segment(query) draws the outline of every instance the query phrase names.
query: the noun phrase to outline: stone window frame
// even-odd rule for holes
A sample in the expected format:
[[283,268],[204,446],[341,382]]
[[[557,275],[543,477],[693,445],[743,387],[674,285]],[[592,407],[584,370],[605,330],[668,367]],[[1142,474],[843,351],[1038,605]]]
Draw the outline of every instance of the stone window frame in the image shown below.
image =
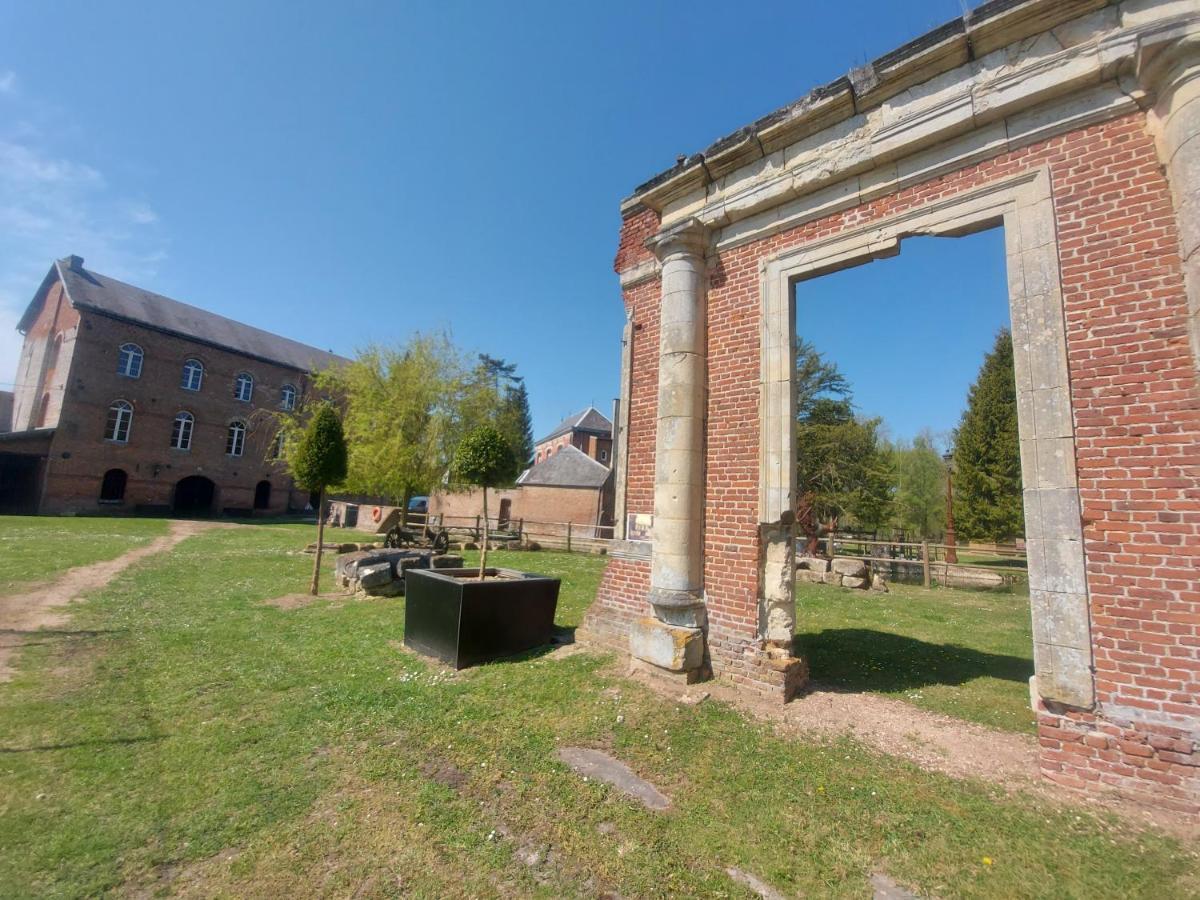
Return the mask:
[[134,379],[139,379],[144,365],[144,351],[141,346],[133,342],[124,342],[119,347],[117,374],[123,377]]
[[183,452],[190,452],[195,426],[195,416],[186,410],[180,410],[173,419],[172,434],[170,445],[171,449]]
[[[234,399],[238,402],[243,402],[248,403],[252,402],[254,387],[254,378],[252,374],[243,371],[238,373],[235,377],[234,382]],[[243,391],[243,386],[247,387]]]
[[279,406],[281,410],[288,411],[294,410],[298,394],[296,386],[290,383],[284,383],[280,389],[280,397]]
[[[191,392],[198,392],[202,390],[205,373],[205,365],[201,359],[191,357],[185,360],[181,373],[181,389]],[[198,370],[199,375],[194,380],[191,375]],[[196,384],[192,386],[193,379]]]
[[109,405],[105,431],[105,441],[109,443],[128,444],[131,434],[134,405],[125,399],[116,399]]
[[247,425],[245,421],[238,419],[230,421],[227,430],[226,455],[232,457],[240,457],[244,455],[247,432]]
[[1066,335],[1051,174],[1044,165],[859,226],[769,255],[760,261],[761,319],[760,472],[759,517],[764,537],[760,619],[764,640],[795,627],[794,585],[795,419],[795,285],[801,281],[900,253],[902,239],[920,235],[956,237],[1003,225],[1018,397],[1018,412],[1037,693],[1045,700],[1087,710],[1095,703],[1090,617],[1066,342]]

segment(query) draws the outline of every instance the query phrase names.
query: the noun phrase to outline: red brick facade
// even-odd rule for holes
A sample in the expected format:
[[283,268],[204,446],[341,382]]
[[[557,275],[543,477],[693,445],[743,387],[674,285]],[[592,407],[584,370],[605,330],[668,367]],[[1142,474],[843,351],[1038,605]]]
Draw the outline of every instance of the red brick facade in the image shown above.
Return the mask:
[[[128,514],[137,510],[172,510],[178,481],[188,476],[202,476],[215,484],[210,512],[235,511],[267,515],[304,508],[309,494],[294,487],[282,464],[270,459],[277,428],[274,414],[281,408],[281,388],[290,384],[301,398],[308,385],[308,373],[90,311],[73,309],[58,281],[50,286],[41,309],[27,330],[22,357],[26,381],[34,379],[40,366],[25,367],[25,361],[49,360],[39,390],[24,398],[18,391],[15,430],[54,428],[48,452],[38,471],[37,512],[55,514]],[[127,443],[105,439],[110,407],[119,400],[131,404],[133,412]],[[135,343],[144,352],[139,378],[126,377],[118,372],[120,346]],[[106,470],[121,469],[127,476],[120,502],[101,502],[101,483]],[[190,449],[174,449],[171,444],[176,415],[190,412],[194,420]],[[188,359],[200,360],[205,370],[199,392],[182,388],[183,366]],[[241,456],[226,453],[230,423],[241,421],[248,427]],[[241,372],[254,378],[250,402],[235,400],[234,381]]]
[[[758,608],[760,542],[757,511],[759,475],[760,260],[777,250],[794,247],[1038,166],[1049,166],[1058,237],[1091,615],[1097,706],[1092,712],[1042,710],[1039,720],[1043,772],[1071,786],[1103,785],[1180,810],[1200,811],[1200,755],[1196,749],[1200,676],[1200,387],[1188,339],[1187,308],[1171,194],[1142,113],[1055,137],[709,258],[704,591],[709,620],[708,644],[714,674],[778,695],[779,674],[752,659],[759,644]],[[624,292],[635,328],[628,435],[627,511],[653,512],[659,282],[651,278]],[[597,635],[621,644],[624,623],[648,613],[649,562],[616,558],[608,566],[588,623]],[[641,208],[626,215],[615,267],[622,272],[652,257],[641,245],[659,227],[656,213]]]

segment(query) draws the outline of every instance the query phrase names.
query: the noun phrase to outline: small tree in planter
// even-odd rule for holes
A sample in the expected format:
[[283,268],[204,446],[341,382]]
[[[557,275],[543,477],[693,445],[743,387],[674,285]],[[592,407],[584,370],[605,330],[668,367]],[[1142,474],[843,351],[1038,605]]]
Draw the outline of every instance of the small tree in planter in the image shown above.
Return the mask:
[[480,564],[480,580],[485,580],[488,545],[488,522],[487,491],[489,487],[494,487],[511,481],[517,473],[518,464],[509,444],[497,429],[488,424],[477,428],[465,437],[456,449],[452,467],[453,475],[462,482],[480,486],[483,491],[483,539]]
[[302,433],[293,453],[289,454],[288,462],[291,473],[301,487],[317,493],[318,535],[310,593],[317,596],[323,545],[325,489],[343,481],[347,473],[347,450],[340,418],[328,402],[319,406]]

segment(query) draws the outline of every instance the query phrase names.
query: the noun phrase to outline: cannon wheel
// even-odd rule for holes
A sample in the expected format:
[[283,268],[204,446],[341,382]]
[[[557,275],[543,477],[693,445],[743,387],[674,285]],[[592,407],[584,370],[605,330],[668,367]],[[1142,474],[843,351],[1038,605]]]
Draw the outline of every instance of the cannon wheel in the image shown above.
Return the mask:
[[432,544],[432,548],[435,553],[440,554],[446,553],[449,547],[449,534],[444,528],[439,530],[433,535]]

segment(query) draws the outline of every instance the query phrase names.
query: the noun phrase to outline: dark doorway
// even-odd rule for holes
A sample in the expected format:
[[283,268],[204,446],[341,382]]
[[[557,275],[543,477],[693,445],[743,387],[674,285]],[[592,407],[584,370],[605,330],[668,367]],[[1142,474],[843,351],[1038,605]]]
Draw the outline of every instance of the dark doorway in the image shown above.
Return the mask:
[[39,456],[5,453],[0,453],[0,514],[33,514],[37,512],[41,481],[42,460]]
[[123,501],[127,482],[127,474],[123,469],[115,468],[105,472],[101,486],[99,499],[102,504],[115,504]]
[[498,517],[498,528],[504,529],[509,524],[511,517],[511,509],[512,503],[511,499],[505,498],[500,500],[500,505]]
[[257,483],[255,490],[254,501],[254,509],[259,510],[264,510],[269,509],[270,505],[271,491],[271,486],[269,481],[265,479]]
[[215,495],[215,484],[209,479],[203,476],[189,476],[179,481],[176,485],[174,494],[173,511],[178,514],[185,515],[206,515],[211,514]]

